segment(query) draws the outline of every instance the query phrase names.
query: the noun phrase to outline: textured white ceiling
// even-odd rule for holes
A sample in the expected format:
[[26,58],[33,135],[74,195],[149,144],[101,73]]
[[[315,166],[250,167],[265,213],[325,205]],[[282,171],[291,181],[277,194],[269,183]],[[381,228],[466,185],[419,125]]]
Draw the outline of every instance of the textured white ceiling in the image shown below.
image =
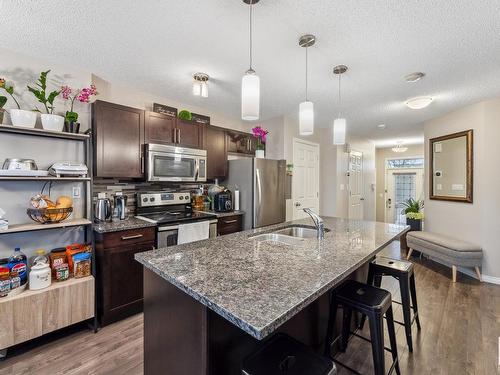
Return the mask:
[[[255,7],[254,67],[261,78],[262,99],[261,118],[266,119],[298,111],[298,103],[304,99],[304,50],[298,46],[298,37],[306,32],[316,34],[317,42],[310,50],[310,99],[315,102],[316,124],[322,127],[329,126],[338,110],[336,103],[337,82],[332,73],[333,65],[345,64],[350,67],[343,80],[343,111],[352,134],[365,136],[376,140],[422,136],[422,121],[467,104],[500,94],[500,9],[498,0],[389,0],[385,1],[361,0],[262,0]],[[184,102],[209,107],[232,116],[240,116],[240,78],[248,67],[248,7],[240,0],[99,0],[76,1],[58,0],[33,1],[1,0],[0,5],[0,34],[2,47],[66,64],[72,64],[91,71],[108,80],[131,83],[131,89],[137,88]],[[191,94],[191,75],[199,70],[211,75],[209,99],[194,98]],[[425,110],[415,111],[406,108],[403,103],[407,98],[418,95],[433,95],[436,101]],[[424,71],[428,76],[420,82],[409,84],[401,78],[412,71]],[[383,132],[375,127],[381,123],[388,125]]]

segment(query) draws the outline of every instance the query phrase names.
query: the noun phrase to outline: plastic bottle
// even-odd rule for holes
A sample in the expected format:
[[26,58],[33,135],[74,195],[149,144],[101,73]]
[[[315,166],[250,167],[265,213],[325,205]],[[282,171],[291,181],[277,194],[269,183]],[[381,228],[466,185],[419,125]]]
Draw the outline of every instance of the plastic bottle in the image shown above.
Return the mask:
[[49,264],[49,259],[44,249],[37,249],[35,253],[36,255],[32,258],[30,266],[32,267],[33,266],[38,263],[42,263]]
[[27,259],[26,255],[25,255],[18,246],[14,252],[9,259],[8,265],[11,273],[16,273],[20,278],[21,286],[27,283],[27,274],[28,276],[27,267]]

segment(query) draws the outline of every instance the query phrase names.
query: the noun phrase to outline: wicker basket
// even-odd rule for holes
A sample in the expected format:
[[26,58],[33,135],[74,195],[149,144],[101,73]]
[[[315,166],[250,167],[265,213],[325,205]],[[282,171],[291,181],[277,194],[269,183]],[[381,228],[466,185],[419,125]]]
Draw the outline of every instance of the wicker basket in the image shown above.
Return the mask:
[[27,209],[27,213],[30,218],[35,221],[42,224],[54,223],[58,223],[67,219],[71,215],[73,211],[72,207],[68,208],[39,208],[41,209],[31,208]]

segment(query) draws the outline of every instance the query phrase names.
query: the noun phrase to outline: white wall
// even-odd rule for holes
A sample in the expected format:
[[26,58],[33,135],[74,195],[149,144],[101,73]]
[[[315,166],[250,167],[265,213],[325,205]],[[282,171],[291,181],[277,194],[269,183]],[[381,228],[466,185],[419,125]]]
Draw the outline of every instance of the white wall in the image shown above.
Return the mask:
[[483,272],[488,282],[488,276],[496,278],[500,282],[500,246],[498,240],[498,231],[500,227],[500,200],[499,196],[500,188],[500,177],[498,165],[500,158],[500,148],[498,143],[500,139],[500,98],[472,105],[438,118],[426,122],[424,127],[426,168],[425,179],[426,196],[429,197],[429,168],[428,164],[429,156],[429,139],[448,134],[470,129],[474,129],[474,179],[473,204],[425,199],[426,230],[443,234],[481,245],[484,253],[483,266]]

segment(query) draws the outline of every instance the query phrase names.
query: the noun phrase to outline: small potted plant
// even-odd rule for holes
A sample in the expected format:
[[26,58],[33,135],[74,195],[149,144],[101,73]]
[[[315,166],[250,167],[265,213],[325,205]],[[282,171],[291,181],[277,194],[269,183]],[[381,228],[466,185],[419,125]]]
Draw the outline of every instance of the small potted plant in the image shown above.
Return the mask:
[[[36,97],[39,102],[43,104],[45,109],[46,113],[41,114],[42,125],[44,129],[54,131],[62,131],[64,126],[64,117],[59,115],[54,114],[54,101],[60,93],[60,91],[55,90],[49,93],[47,91],[47,76],[50,70],[40,73],[40,77],[36,83],[36,88],[28,86],[28,90]],[[35,111],[41,112],[37,107]]]
[[[33,128],[35,127],[37,115],[36,112],[26,110],[22,110],[14,92],[14,86],[6,84],[6,79],[0,78],[0,88],[6,91],[16,104],[17,109],[9,109],[8,113],[10,114],[11,120],[14,126],[28,127]],[[3,116],[3,110],[2,112],[2,118]]]
[[185,110],[181,110],[178,115],[178,118],[182,120],[189,121],[193,120],[192,119],[192,113],[189,111]]
[[255,156],[257,158],[265,158],[265,148],[266,138],[269,132],[261,127],[262,126],[257,126],[252,129],[253,136],[256,138],[257,142]]
[[77,133],[79,132],[78,113],[74,111],[74,105],[76,100],[82,103],[89,103],[92,96],[98,95],[95,85],[90,85],[90,87],[75,90],[67,86],[62,86],[61,90],[61,94],[64,100],[70,100],[70,110],[66,111],[65,118],[65,131],[73,133]]
[[405,207],[402,212],[406,215],[406,223],[410,226],[412,231],[422,231],[422,221],[424,217],[422,210],[424,206],[424,200],[418,200],[410,198],[401,204]]

